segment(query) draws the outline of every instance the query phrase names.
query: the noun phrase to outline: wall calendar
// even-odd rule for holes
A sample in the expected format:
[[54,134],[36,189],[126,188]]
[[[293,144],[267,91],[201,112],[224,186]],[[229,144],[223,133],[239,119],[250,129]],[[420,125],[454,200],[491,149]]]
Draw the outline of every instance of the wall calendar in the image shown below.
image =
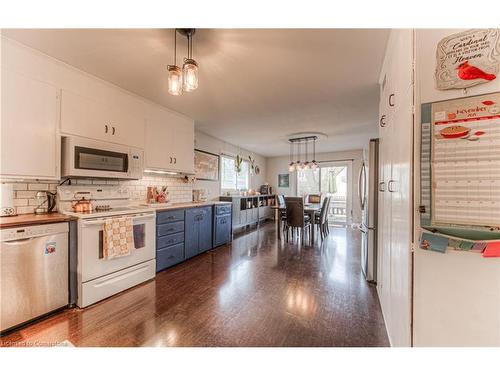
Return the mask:
[[422,205],[431,209],[423,210],[422,219],[426,219],[429,224],[437,226],[450,224],[470,227],[475,226],[500,227],[500,93],[491,94],[426,104],[422,108],[422,139],[421,172],[422,184],[421,199]]

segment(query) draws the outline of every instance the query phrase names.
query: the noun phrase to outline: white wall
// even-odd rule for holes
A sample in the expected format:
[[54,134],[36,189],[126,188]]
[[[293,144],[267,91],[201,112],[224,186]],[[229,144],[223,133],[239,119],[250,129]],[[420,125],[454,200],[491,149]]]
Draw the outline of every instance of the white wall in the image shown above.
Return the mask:
[[[482,258],[481,254],[450,252],[442,254],[416,249],[414,256],[414,265],[413,338],[415,346],[500,346],[500,258]],[[419,206],[419,124],[419,104],[500,91],[500,79],[464,90],[452,90],[440,91],[435,88],[434,77],[437,43],[443,38],[466,29],[448,29],[426,30],[418,29],[416,33],[416,101],[417,109],[415,159],[415,206]],[[415,238],[418,242],[419,230],[419,219],[418,214],[415,218],[416,228]]]
[[[266,158],[247,150],[239,148],[238,146],[223,141],[219,139],[198,131],[195,131],[195,149],[209,152],[220,155],[223,154],[234,156],[239,155],[243,157],[243,159],[248,160],[248,156],[250,156],[257,161],[256,162],[260,169],[260,174],[250,176],[250,183],[249,185],[251,189],[259,189],[260,186],[266,182]],[[221,194],[220,181],[206,181],[196,180],[193,187],[195,189],[207,189],[208,200],[216,200]]]
[[[352,150],[346,151],[324,153],[320,153],[316,155],[317,162],[326,161],[333,161],[338,160],[353,159],[352,184],[352,189],[353,215],[352,219],[353,223],[359,223],[361,219],[361,209],[356,195],[358,190],[358,177],[363,158],[363,150]],[[278,174],[288,174],[289,156],[283,156],[281,157],[275,157],[267,158],[267,170],[266,179],[270,184],[276,194],[291,195],[296,195],[296,173],[290,173],[290,188],[278,188]]]

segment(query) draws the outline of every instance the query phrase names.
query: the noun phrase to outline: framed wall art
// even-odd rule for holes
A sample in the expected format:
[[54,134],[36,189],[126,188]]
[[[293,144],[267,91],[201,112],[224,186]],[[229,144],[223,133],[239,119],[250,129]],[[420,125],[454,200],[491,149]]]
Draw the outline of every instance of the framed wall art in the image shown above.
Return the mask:
[[279,174],[278,177],[278,187],[281,188],[289,188],[289,174]]
[[194,154],[195,177],[198,180],[219,181],[219,155],[204,151],[195,149]]
[[456,89],[462,89],[496,80],[500,67],[500,29],[472,29],[464,32],[451,35],[443,39],[438,43],[436,56],[437,62],[435,76],[437,89],[441,90]]

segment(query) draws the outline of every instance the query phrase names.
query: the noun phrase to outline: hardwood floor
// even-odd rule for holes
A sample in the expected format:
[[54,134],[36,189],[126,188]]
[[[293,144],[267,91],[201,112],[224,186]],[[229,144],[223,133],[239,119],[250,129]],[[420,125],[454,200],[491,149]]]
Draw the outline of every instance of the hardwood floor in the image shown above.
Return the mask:
[[274,224],[269,222],[256,230],[237,235],[232,244],[206,253],[158,274],[156,279],[133,288],[85,309],[67,309],[0,338],[2,346],[28,346],[51,345],[67,340],[75,346],[388,346],[389,344],[375,288],[363,279],[360,268],[359,234],[349,229],[332,229],[325,242],[317,241],[314,247],[277,241]]

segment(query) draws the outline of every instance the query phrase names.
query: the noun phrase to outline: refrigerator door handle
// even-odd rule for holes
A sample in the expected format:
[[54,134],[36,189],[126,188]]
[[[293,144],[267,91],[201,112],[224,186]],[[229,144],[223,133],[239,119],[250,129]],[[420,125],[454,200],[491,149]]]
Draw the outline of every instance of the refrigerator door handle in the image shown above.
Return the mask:
[[[364,162],[363,161],[360,171],[358,179],[358,194],[361,210],[364,210],[366,201],[366,167]],[[363,191],[361,186],[363,181]]]

